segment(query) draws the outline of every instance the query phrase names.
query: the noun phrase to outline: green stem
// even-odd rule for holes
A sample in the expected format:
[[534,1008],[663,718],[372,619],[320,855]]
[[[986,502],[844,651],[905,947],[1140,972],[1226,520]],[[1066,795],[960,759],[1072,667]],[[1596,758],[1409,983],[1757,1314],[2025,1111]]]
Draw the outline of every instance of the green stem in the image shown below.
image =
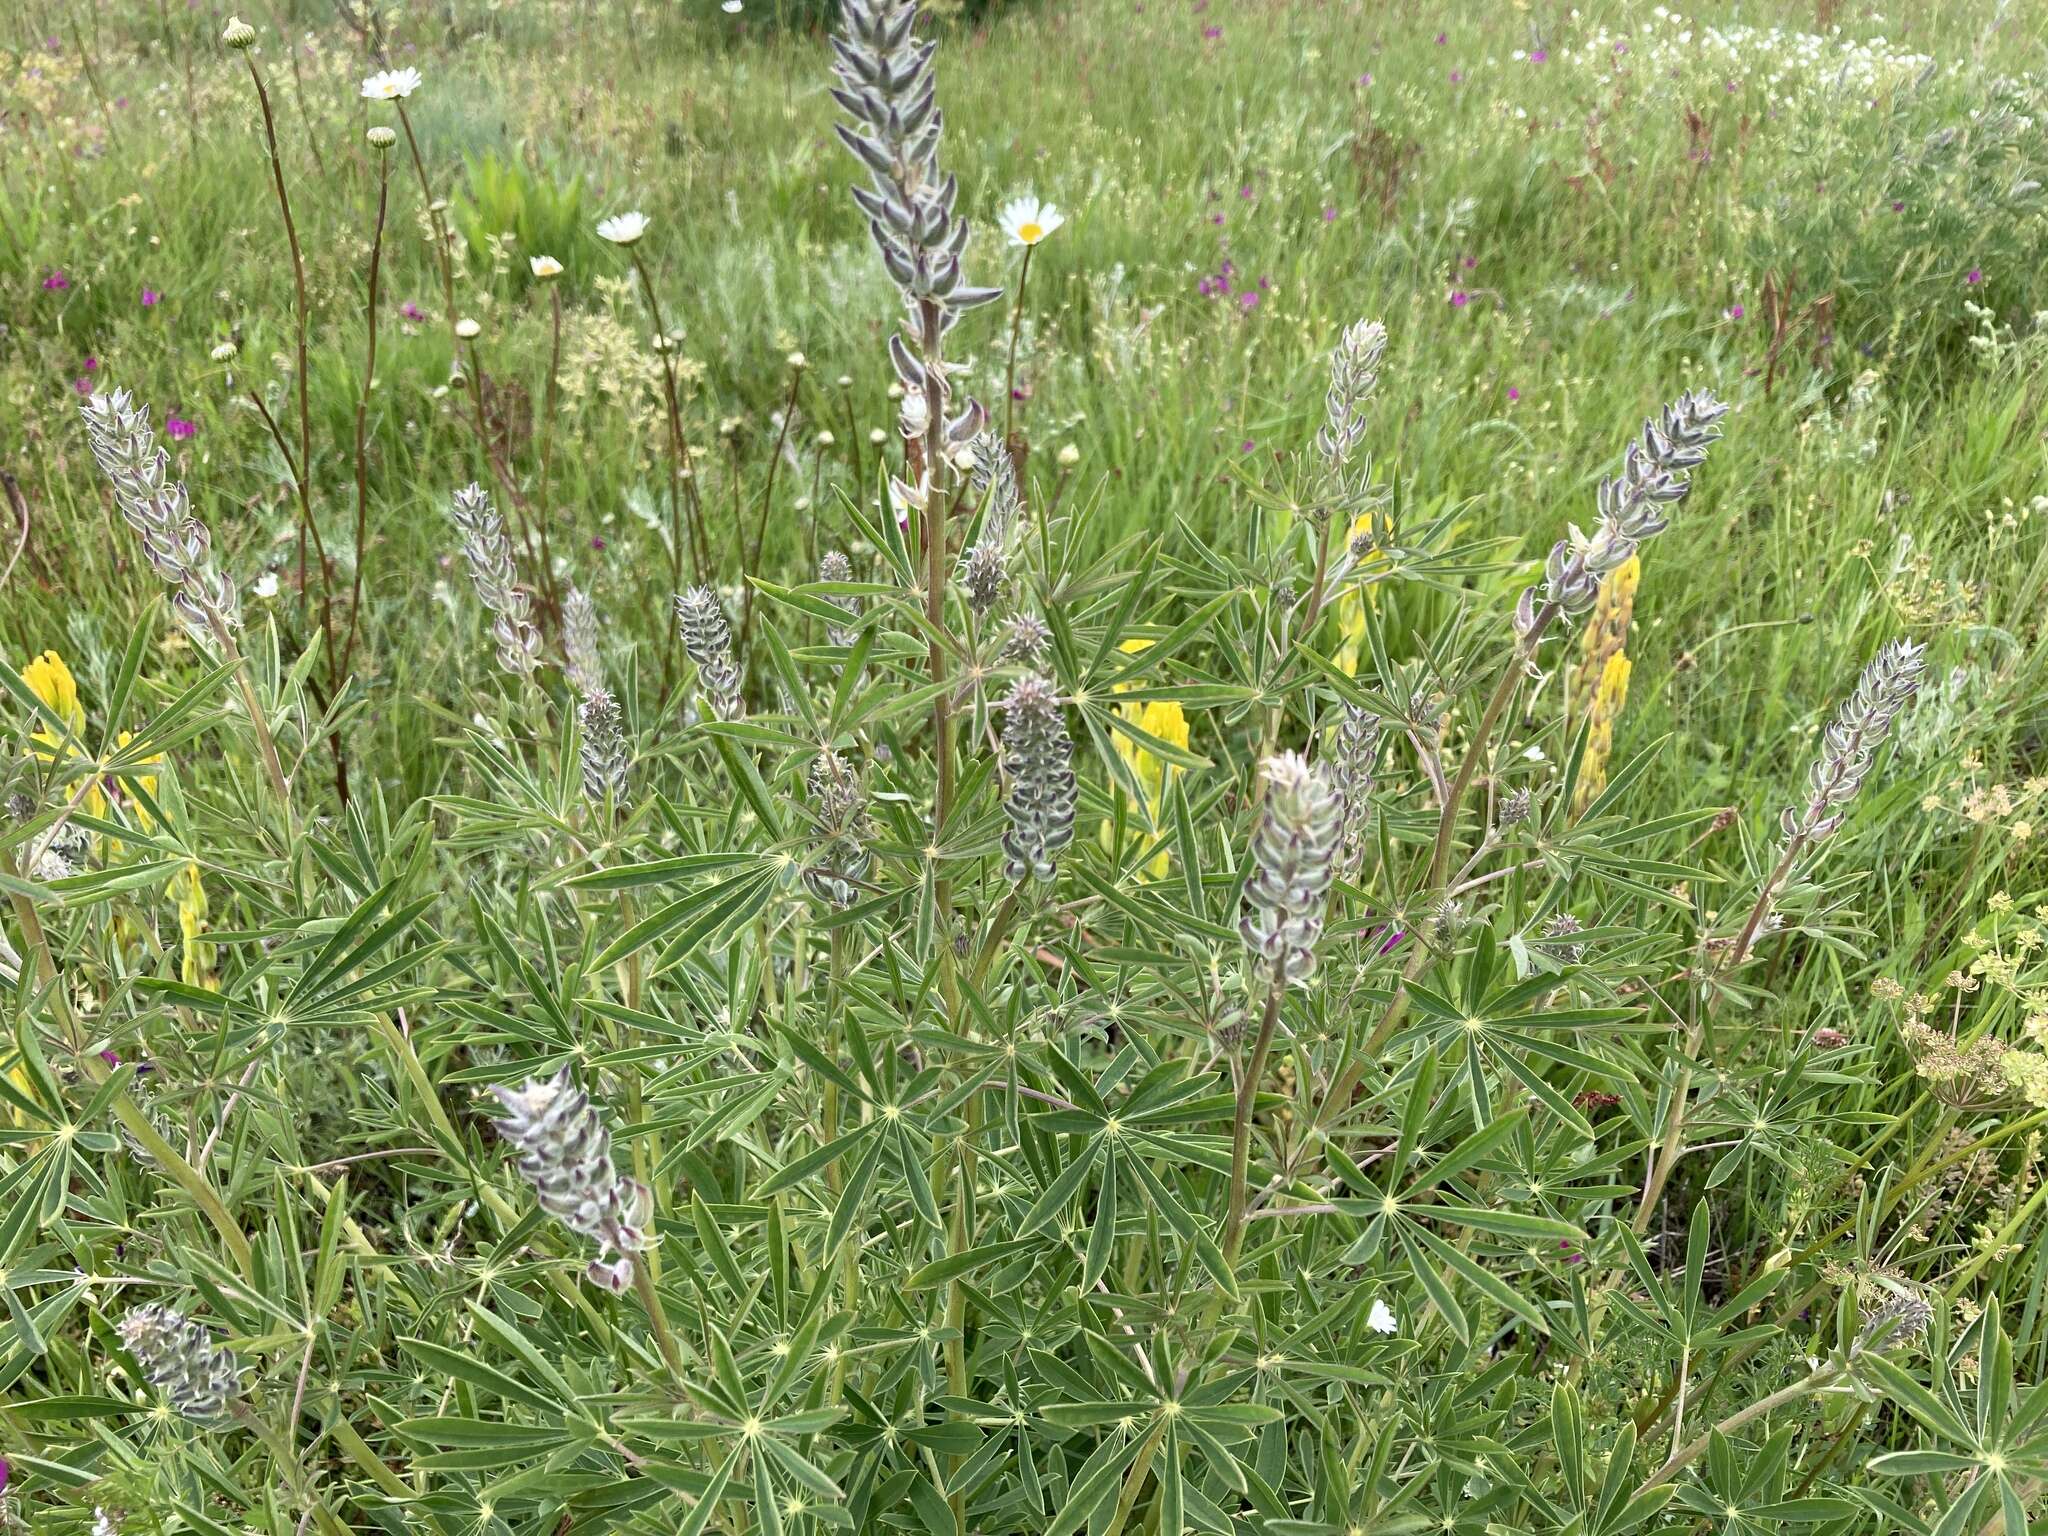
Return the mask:
[[1276,964],[1260,1028],[1239,1086],[1233,1122],[1232,1168],[1222,1246],[1226,1265],[1234,1265],[1241,1244],[1248,1198],[1247,1188],[1252,1122],[1257,1090],[1277,1027],[1285,988],[1283,965]]

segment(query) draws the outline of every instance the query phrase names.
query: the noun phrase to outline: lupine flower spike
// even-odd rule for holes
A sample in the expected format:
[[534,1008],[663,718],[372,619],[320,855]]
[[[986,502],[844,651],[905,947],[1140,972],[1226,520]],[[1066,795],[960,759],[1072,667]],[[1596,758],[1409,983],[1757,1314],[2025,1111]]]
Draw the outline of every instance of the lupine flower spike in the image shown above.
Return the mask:
[[[819,558],[818,579],[822,582],[849,582],[854,578],[851,562],[843,552],[832,549]],[[827,625],[827,642],[836,646],[850,646],[855,638],[853,630],[845,626]],[[842,609],[851,617],[857,617],[860,611],[860,602],[856,596],[827,597],[828,602]]]
[[580,764],[585,798],[602,806],[608,794],[615,809],[624,810],[629,802],[629,755],[619,707],[608,690],[599,687],[585,698],[579,709],[581,728]]
[[563,605],[563,642],[566,676],[579,695],[589,698],[605,688],[605,677],[599,641],[599,620],[594,604],[587,593],[573,586],[567,592]]
[[529,677],[539,663],[540,634],[530,621],[530,598],[518,585],[511,541],[485,490],[474,482],[454,493],[450,512],[462,539],[461,548],[480,602],[494,615],[492,630],[500,666],[514,676]]
[[1787,841],[1813,845],[1830,837],[1839,827],[1872,766],[1875,753],[1887,737],[1895,718],[1917,691],[1925,672],[1925,648],[1904,639],[1888,643],[1863,671],[1857,687],[1826,730],[1822,751],[1809,774],[1810,794],[1804,805],[1787,809],[1780,820]]
[[1072,746],[1063,719],[1061,702],[1050,679],[1029,673],[1016,682],[1004,701],[1003,766],[1008,786],[1004,806],[1010,824],[1003,835],[1006,878],[1018,884],[1030,878],[1048,882],[1053,877],[1060,852],[1072,841],[1078,786],[1071,762]]
[[700,586],[681,594],[674,601],[684,649],[698,668],[700,682],[716,719],[730,721],[745,717],[739,674],[734,659],[730,626],[716,593],[710,587]]
[[1247,909],[1240,921],[1240,933],[1261,970],[1288,984],[1306,982],[1314,973],[1325,904],[1345,826],[1345,806],[1319,767],[1312,767],[1302,755],[1288,750],[1265,761],[1266,794],[1253,842],[1254,869],[1246,888]]
[[231,1350],[217,1342],[211,1330],[167,1306],[153,1303],[139,1306],[128,1312],[117,1328],[123,1343],[141,1366],[148,1383],[161,1392],[179,1415],[199,1425],[216,1426],[229,1418],[229,1404],[240,1394],[239,1363]]
[[497,1084],[491,1090],[508,1113],[494,1125],[519,1150],[518,1172],[536,1191],[540,1206],[570,1231],[597,1243],[601,1252],[585,1272],[592,1281],[618,1294],[633,1282],[633,1257],[647,1247],[645,1227],[651,1213],[651,1196],[646,1187],[622,1175],[612,1161],[609,1130],[588,1097],[574,1082],[566,1067],[548,1081],[528,1079],[519,1089]]
[[1330,758],[1332,785],[1343,805],[1341,868],[1348,874],[1356,871],[1362,861],[1371,825],[1370,804],[1382,727],[1379,717],[1362,708],[1346,705],[1335,735],[1334,748]]

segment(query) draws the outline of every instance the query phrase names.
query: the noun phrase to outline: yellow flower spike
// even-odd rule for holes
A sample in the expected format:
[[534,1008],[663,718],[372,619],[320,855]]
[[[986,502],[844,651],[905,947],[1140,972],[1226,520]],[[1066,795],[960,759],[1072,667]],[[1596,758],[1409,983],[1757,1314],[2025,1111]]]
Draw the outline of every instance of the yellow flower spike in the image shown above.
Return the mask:
[[86,719],[74,676],[57,651],[50,649],[28,662],[20,674],[30,689],[47,708],[67,725],[74,735],[82,732]]
[[1576,819],[1605,787],[1607,765],[1612,749],[1614,724],[1625,705],[1632,662],[1618,649],[1606,659],[1590,708],[1590,723],[1573,798],[1572,815]]
[[1632,620],[1634,601],[1641,574],[1640,556],[1633,556],[1601,582],[1594,607],[1582,634],[1580,660],[1572,670],[1568,701],[1568,722],[1574,725],[1591,710],[1610,658],[1623,649]]
[[[1115,748],[1143,790],[1148,823],[1157,829],[1162,812],[1165,792],[1173,766],[1128,737],[1112,732]],[[1184,749],[1189,745],[1189,725],[1182,704],[1172,700],[1130,701],[1117,706],[1120,717],[1143,732]],[[1162,849],[1144,868],[1150,878],[1163,878],[1170,866],[1170,854]],[[1138,654],[1155,643],[1149,638],[1136,637],[1121,642],[1119,649],[1123,654]],[[1113,843],[1113,826],[1106,820],[1101,827],[1101,839],[1105,849]],[[1128,691],[1130,684],[1118,684],[1116,692]]]
[[181,977],[187,984],[217,990],[216,981],[211,971],[215,947],[202,941],[208,911],[208,905],[199,865],[191,862],[174,878],[173,887],[177,895],[178,915],[182,939]]

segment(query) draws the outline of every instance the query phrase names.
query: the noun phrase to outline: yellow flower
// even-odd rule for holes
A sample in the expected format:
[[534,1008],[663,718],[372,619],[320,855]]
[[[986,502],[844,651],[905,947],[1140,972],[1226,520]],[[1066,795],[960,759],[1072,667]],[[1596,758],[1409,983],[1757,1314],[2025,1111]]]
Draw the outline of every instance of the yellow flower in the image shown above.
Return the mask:
[[1574,724],[1591,710],[1610,658],[1623,649],[1632,619],[1633,606],[1641,571],[1640,556],[1633,556],[1601,582],[1595,606],[1582,635],[1580,660],[1573,670],[1568,698],[1568,720]]
[[[1174,766],[1121,733],[1112,733],[1116,750],[1143,791],[1146,816],[1150,829],[1158,829],[1165,791]],[[1189,725],[1182,705],[1172,700],[1129,701],[1118,706],[1118,715],[1136,728],[1183,750],[1189,745]],[[1170,865],[1170,855],[1163,849],[1146,864],[1144,872],[1154,879],[1164,877]],[[1139,637],[1124,641],[1119,648],[1125,654],[1137,654],[1154,644],[1150,639]],[[1113,828],[1105,821],[1101,834],[1105,848],[1112,842]],[[1131,685],[1118,685],[1117,692],[1126,691]]]
[[[76,680],[57,651],[47,650],[22,669],[21,676],[30,689],[49,710],[65,723],[74,735],[81,734],[85,723],[85,713],[79,698]],[[49,739],[48,733],[42,733],[37,739]]]
[[1606,785],[1606,765],[1612,749],[1614,723],[1625,705],[1631,664],[1625,653],[1618,650],[1608,656],[1590,707],[1590,723],[1573,798],[1572,815],[1577,818]]
[[[1340,639],[1335,658],[1338,665],[1347,676],[1355,676],[1362,651],[1366,625],[1366,587],[1362,581],[1353,579],[1338,598],[1336,608]],[[1373,531],[1373,514],[1368,513],[1355,520],[1348,537],[1353,541]],[[1366,555],[1354,569],[1353,576],[1358,577],[1371,566],[1384,563],[1385,556],[1376,549]]]
[[209,912],[199,864],[188,863],[172,881],[177,900],[179,924],[182,937],[181,976],[185,983],[218,990],[211,971],[215,947],[201,939]]
[[[31,739],[43,749],[36,754],[42,762],[55,763],[60,756],[81,761],[89,760],[82,743],[87,719],[74,676],[57,651],[47,650],[24,666],[20,675],[42,703],[67,726],[71,739],[65,740],[49,729],[34,732]],[[104,817],[108,808],[107,786],[113,784],[118,798],[119,781],[96,776],[78,807],[89,816]],[[138,801],[129,806],[133,819],[142,830],[149,830],[151,823],[147,810]],[[157,782],[156,775],[133,775],[134,781],[154,799]],[[117,748],[126,748],[132,740],[132,733],[124,731],[116,739]],[[147,764],[162,763],[161,753],[146,759]]]

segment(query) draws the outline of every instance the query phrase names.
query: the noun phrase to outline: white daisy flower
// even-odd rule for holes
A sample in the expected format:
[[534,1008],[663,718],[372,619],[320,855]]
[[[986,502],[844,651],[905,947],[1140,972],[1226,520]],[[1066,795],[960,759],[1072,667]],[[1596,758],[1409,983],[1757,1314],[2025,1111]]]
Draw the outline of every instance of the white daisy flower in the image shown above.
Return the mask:
[[481,324],[472,318],[465,317],[458,319],[454,329],[457,337],[465,340],[474,339],[481,334]]
[[743,7],[743,0],[722,0],[721,8],[724,13],[731,15],[741,14]]
[[1376,1298],[1370,1306],[1367,1322],[1370,1330],[1383,1335],[1392,1335],[1398,1331],[1398,1321],[1395,1313],[1383,1300]]
[[360,94],[366,100],[401,100],[410,96],[424,82],[417,68],[407,67],[399,70],[383,71],[366,78],[362,83]]
[[545,281],[558,277],[564,270],[561,263],[550,255],[539,255],[530,258],[529,264],[533,276],[537,279]]
[[636,210],[601,220],[595,229],[600,238],[620,246],[629,246],[641,240],[652,222],[644,213]]
[[1000,225],[1016,244],[1027,247],[1034,246],[1062,226],[1065,218],[1053,204],[1040,202],[1036,195],[1026,194],[1014,199],[1003,207],[999,216]]

